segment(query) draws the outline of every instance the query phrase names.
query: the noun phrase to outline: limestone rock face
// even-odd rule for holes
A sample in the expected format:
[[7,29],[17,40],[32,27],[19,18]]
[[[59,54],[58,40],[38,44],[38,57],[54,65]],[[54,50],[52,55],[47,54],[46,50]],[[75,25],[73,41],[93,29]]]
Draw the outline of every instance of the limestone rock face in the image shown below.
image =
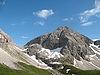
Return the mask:
[[29,47],[27,47],[27,54],[31,55],[30,56],[38,54],[36,53],[39,52],[41,50],[42,46],[38,44],[34,44]]
[[[17,46],[12,40],[12,38],[10,38],[10,36],[6,34],[6,33],[1,30],[0,31],[0,64],[4,64],[13,69],[23,69],[20,67],[22,66],[18,64],[18,62],[22,62],[28,64],[28,65],[32,65],[40,68],[44,68],[44,69],[48,67],[49,66],[43,66],[41,65],[39,66],[40,63],[35,59],[37,58],[33,58],[33,60],[28,54],[27,56],[24,52],[23,53],[24,49],[25,48]],[[35,44],[35,47],[33,48],[40,48],[38,47],[40,46],[37,47]],[[30,51],[32,54],[31,50],[30,48]]]
[[25,45],[26,46],[30,49],[32,48],[30,46],[33,44],[38,44],[42,46],[44,48],[52,50],[58,48],[62,48],[60,52],[65,56],[70,56],[74,57],[79,60],[80,60],[80,56],[81,57],[86,60],[90,60],[87,58],[86,59],[86,55],[89,55],[94,54],[94,53],[89,46],[89,44],[93,43],[93,41],[87,37],[83,35],[78,33],[79,32],[74,31],[69,28],[65,26],[62,26],[60,27],[56,30],[53,32],[43,35],[32,40]]
[[12,42],[12,40],[6,33],[1,30],[0,31],[0,45],[6,44],[10,42]]

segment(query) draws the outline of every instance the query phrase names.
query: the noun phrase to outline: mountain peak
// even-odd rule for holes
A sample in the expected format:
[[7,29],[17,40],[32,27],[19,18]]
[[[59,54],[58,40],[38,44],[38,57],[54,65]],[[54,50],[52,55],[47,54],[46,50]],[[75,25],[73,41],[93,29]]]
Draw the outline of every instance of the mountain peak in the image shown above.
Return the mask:
[[[89,44],[93,41],[87,37],[83,35],[78,33],[79,32],[74,31],[66,26],[62,26],[60,27],[55,31],[44,35],[43,35],[32,40],[25,45],[26,47],[30,46],[34,44],[38,44],[42,46],[44,48],[52,50],[58,48],[62,48],[61,53],[64,55],[68,54],[68,55],[72,55],[72,56],[77,58],[78,59],[81,57],[85,59],[85,55],[88,55],[90,52],[92,55],[92,52],[90,48],[89,49]],[[81,55],[81,51],[85,51],[83,53],[85,54]],[[73,51],[77,53],[75,55],[73,52]],[[78,53],[79,48],[80,50]],[[69,54],[68,53],[69,51]]]
[[[30,41],[24,46],[27,50],[26,53],[30,55],[30,56],[35,55],[37,56],[35,57],[41,60],[46,62],[44,63],[51,64],[47,61],[53,62],[56,61],[54,62],[61,60],[59,59],[55,60],[56,58],[50,58],[47,56],[51,56],[50,53],[46,52],[48,51],[51,52],[49,51],[53,52],[57,52],[62,55],[63,55],[64,59],[69,58],[66,60],[71,60],[68,62],[66,62],[73,65],[74,61],[74,60],[78,60],[79,61],[84,60],[88,62],[90,61],[90,58],[87,56],[93,55],[95,54],[91,48],[90,49],[90,44],[94,42],[93,41],[87,37],[73,30],[66,26],[62,26],[60,27],[53,32],[46,34],[45,34],[34,39]],[[39,52],[43,52],[41,53],[39,55]],[[62,57],[61,58],[62,60]]]
[[66,26],[62,26],[57,29],[57,30],[61,30],[70,29]]

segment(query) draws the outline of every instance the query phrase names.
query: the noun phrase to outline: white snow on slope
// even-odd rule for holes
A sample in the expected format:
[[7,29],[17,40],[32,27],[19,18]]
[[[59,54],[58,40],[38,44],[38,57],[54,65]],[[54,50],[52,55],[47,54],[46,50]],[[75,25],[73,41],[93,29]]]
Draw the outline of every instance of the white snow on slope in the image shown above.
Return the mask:
[[38,52],[41,56],[42,58],[42,56],[47,57],[47,59],[53,58],[56,59],[64,56],[60,53],[61,48],[59,48],[52,50],[47,49],[43,48]]
[[76,66],[77,63],[75,57],[74,59],[74,65],[72,66]]
[[100,48],[97,48],[99,47],[93,44],[89,44],[91,45],[89,47],[93,50],[95,54],[93,55],[88,55],[88,57],[90,60],[91,61],[87,61],[82,58],[81,59],[80,61],[74,58],[74,65],[72,66],[74,66],[81,69],[86,70],[96,70],[94,69],[100,70],[100,62],[99,64],[100,60],[97,55],[97,54],[100,55]]
[[50,51],[52,52],[56,52],[60,53],[60,52],[62,48],[57,48]]
[[51,62],[51,64],[61,64],[63,63],[57,62]]
[[100,70],[100,67],[99,67],[95,65],[91,62],[89,62],[90,64],[94,66],[98,69]]
[[[40,56],[45,58],[46,59],[50,59],[51,58],[56,59],[64,56],[60,53],[60,52],[62,48],[58,48],[51,50],[43,48],[41,48],[41,49],[38,53]],[[26,55],[36,62],[38,65],[38,66],[43,67],[45,68],[43,69],[53,69],[50,67],[46,64],[40,60],[38,58],[37,60],[35,55],[29,56],[28,54],[24,54]],[[20,48],[20,51],[26,51],[28,49],[21,50]],[[31,45],[34,46],[34,45],[35,44]],[[55,63],[55,62],[54,61],[54,63]],[[58,63],[57,62],[57,64],[58,64]]]
[[96,60],[93,58],[97,55],[95,53],[94,55],[90,55],[90,60]]
[[89,46],[92,46],[96,48],[100,49],[98,46],[100,45],[89,44],[91,45]]
[[[95,44],[90,44],[90,46],[89,46],[96,54],[100,55],[100,52],[98,52],[99,50],[98,46],[94,45]],[[93,48],[94,47],[98,49],[98,51]]]
[[[94,69],[100,70],[100,68],[91,61],[90,62],[83,59],[80,60],[82,61],[76,60],[78,59],[74,59],[74,65],[72,65],[83,70],[96,70]],[[98,61],[97,60],[97,62],[98,62]]]
[[38,66],[43,67],[45,67],[45,69],[53,69],[46,64],[40,60],[37,60],[35,55],[29,57],[38,63]]
[[[52,58],[55,59],[62,57],[64,56],[60,53],[61,48],[59,48],[52,50],[47,49],[43,48],[37,53],[40,55],[40,56],[45,58],[48,59]],[[37,60],[35,55],[29,56],[29,55],[25,53],[25,55],[26,55],[36,62],[38,65],[39,66],[44,68],[45,69],[53,69],[50,67],[39,59],[38,58]],[[59,62],[52,62],[52,64],[62,64]],[[22,49],[21,51],[23,51]]]
[[28,54],[24,53],[23,54],[23,50],[20,50],[22,49],[18,47],[12,43],[11,42],[8,46],[8,49],[4,49],[0,48],[0,54],[1,52],[0,57],[0,63],[4,64],[10,67],[10,68],[17,69],[22,69],[17,65],[14,63],[21,62],[26,63],[26,64],[35,66],[39,68],[46,69],[53,69],[51,68],[46,65],[46,64],[41,61],[36,59],[33,55],[31,58]]

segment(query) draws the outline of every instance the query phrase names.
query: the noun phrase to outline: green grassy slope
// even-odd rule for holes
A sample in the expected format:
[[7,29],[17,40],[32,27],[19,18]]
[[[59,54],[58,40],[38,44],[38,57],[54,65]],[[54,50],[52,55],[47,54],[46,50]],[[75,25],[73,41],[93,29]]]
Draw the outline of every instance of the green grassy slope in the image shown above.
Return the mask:
[[[81,70],[72,66],[68,65],[67,65],[63,68],[65,69],[59,70],[59,71],[64,74],[67,75],[73,75],[71,74],[80,75],[100,75],[100,70]],[[66,69],[72,69],[68,72],[70,73],[66,73]]]
[[[8,67],[5,65],[0,64],[0,75],[51,75],[51,71],[53,74],[53,71],[44,70],[44,69],[37,68],[33,66],[24,64],[25,63],[19,63],[18,62],[19,66],[20,64],[23,70],[18,70],[12,69]],[[64,75],[73,75],[71,74],[80,75],[100,75],[100,70],[81,70],[69,65],[64,65],[66,66],[62,69],[58,71],[63,74]],[[69,73],[66,73],[66,69],[71,69]],[[55,70],[56,71],[57,73],[57,70]]]
[[27,65],[23,63],[17,63],[20,64],[23,68],[25,70],[19,70],[11,69],[8,67],[4,65],[1,65],[0,63],[0,75],[51,75],[51,73],[47,70],[37,68],[33,66]]

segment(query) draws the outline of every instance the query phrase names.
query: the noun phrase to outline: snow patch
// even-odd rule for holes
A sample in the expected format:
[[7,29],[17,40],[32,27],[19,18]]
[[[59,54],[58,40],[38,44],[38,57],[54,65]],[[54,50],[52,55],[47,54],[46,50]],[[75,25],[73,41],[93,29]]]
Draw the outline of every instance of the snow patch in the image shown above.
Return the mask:
[[62,48],[57,48],[50,51],[52,52],[56,52],[60,53],[60,52]]
[[74,59],[74,65],[72,66],[76,66],[77,63],[75,57]]
[[89,55],[90,60],[94,60],[96,59],[92,58],[96,56],[96,54],[92,55]]
[[[100,52],[96,51],[93,47],[97,48],[99,50],[100,48],[98,48],[99,47],[93,44],[90,44],[90,46],[89,46],[96,54],[100,55]],[[92,46],[93,46],[93,47]]]
[[58,38],[57,38],[58,40],[60,39]]
[[89,62],[90,64],[99,69],[100,69],[99,67],[95,65],[91,62]]
[[47,59],[53,58],[56,59],[62,57],[64,56],[60,53],[61,48],[59,48],[52,50],[47,49],[43,48],[38,52],[38,53],[43,56],[47,57]]
[[72,69],[68,69],[67,68],[66,73],[70,73],[68,72]]
[[37,60],[35,55],[31,56],[28,56],[39,64],[37,65],[41,67],[41,66],[44,67],[42,66],[47,67],[44,69],[53,69],[46,64],[40,60]]
[[100,49],[98,46],[100,45],[89,44],[91,45],[89,46],[92,46],[96,48]]
[[23,51],[27,51],[29,49],[27,48],[25,49],[23,49]]
[[57,62],[51,62],[51,64],[61,64],[63,63]]
[[80,61],[75,58],[74,59],[74,65],[73,66],[77,67],[75,68],[80,68],[76,65],[81,64],[83,65],[84,63],[82,60],[84,59],[81,58],[81,61]]

